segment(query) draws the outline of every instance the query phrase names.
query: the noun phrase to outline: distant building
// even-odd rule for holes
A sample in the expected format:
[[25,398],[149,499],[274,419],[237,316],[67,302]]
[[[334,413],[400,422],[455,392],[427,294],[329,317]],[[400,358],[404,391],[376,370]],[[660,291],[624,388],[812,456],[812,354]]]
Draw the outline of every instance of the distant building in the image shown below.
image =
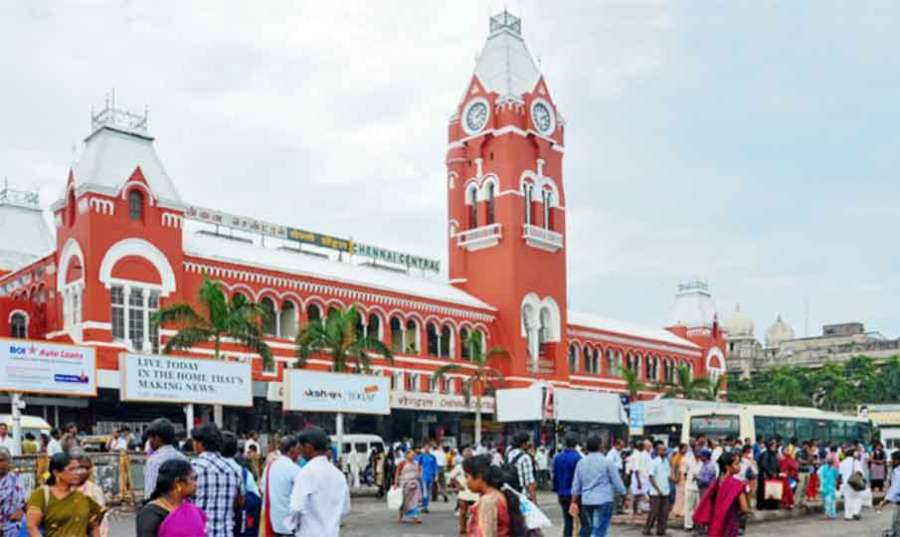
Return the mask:
[[748,377],[751,373],[779,366],[818,368],[830,362],[845,362],[858,355],[866,355],[878,361],[900,354],[900,338],[889,339],[877,332],[867,332],[862,322],[850,322],[823,326],[822,335],[796,338],[793,327],[779,316],[766,331],[764,344],[754,336],[754,321],[741,311],[739,305],[733,314],[722,323],[726,338],[727,368],[729,374]]

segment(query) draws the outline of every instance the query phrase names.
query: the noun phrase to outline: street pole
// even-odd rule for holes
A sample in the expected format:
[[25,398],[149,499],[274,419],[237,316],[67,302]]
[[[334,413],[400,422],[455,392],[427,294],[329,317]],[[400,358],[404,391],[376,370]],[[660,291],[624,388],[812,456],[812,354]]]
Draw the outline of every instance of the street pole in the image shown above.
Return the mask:
[[336,428],[337,448],[336,446],[337,459],[335,462],[340,469],[341,465],[342,448],[343,438],[343,412],[337,412],[336,417]]
[[21,455],[22,429],[21,424],[21,408],[22,402],[20,393],[14,392],[11,395],[12,434],[13,444],[12,455],[16,456]]
[[194,406],[191,402],[187,404],[185,404],[184,409],[186,416],[186,429],[187,437],[190,438],[191,431],[193,427],[194,421]]

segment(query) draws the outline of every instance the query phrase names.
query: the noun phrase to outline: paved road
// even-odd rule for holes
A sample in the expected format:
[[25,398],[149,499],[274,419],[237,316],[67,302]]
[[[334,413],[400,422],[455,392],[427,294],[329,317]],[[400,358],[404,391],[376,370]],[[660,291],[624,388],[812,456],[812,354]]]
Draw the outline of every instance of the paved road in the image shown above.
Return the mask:
[[[422,525],[397,524],[395,513],[387,511],[383,502],[372,498],[354,498],[352,512],[347,518],[342,537],[456,537],[456,520],[452,513],[452,503],[439,502],[433,505],[430,514],[424,515]],[[890,508],[878,515],[870,510],[864,511],[863,520],[858,522],[832,521],[823,520],[818,516],[811,516],[790,520],[752,524],[748,527],[747,536],[754,537],[783,536],[788,537],[881,537],[883,530],[890,527],[892,513]],[[561,536],[561,514],[551,495],[541,497],[541,506],[554,523],[554,527],[544,533],[548,537]],[[132,513],[118,513],[112,526],[111,537],[130,537],[134,535],[134,521]],[[613,526],[611,536],[641,536],[640,529],[636,527]],[[690,534],[676,530],[669,530],[674,537],[685,537]]]

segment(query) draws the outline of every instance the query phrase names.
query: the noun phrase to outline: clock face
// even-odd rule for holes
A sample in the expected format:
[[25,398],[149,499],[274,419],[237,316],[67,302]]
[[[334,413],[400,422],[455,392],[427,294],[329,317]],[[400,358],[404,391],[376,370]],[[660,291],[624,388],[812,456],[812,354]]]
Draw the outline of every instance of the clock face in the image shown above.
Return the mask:
[[466,131],[470,134],[474,134],[481,131],[487,123],[489,112],[487,103],[483,101],[475,101],[468,106],[464,115],[464,126]]
[[548,105],[541,101],[537,101],[532,107],[532,120],[538,131],[544,134],[549,134],[554,130],[555,124],[553,113]]

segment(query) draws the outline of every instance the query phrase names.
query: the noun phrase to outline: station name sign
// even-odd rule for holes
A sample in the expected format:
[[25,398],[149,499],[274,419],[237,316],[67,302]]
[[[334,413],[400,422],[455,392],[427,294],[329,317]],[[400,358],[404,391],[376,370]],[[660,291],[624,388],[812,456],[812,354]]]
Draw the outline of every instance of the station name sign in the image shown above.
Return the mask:
[[440,261],[357,242],[352,240],[306,230],[285,226],[201,207],[189,206],[185,212],[185,217],[191,220],[219,226],[223,226],[241,231],[294,241],[300,243],[347,253],[409,268],[440,272]]

